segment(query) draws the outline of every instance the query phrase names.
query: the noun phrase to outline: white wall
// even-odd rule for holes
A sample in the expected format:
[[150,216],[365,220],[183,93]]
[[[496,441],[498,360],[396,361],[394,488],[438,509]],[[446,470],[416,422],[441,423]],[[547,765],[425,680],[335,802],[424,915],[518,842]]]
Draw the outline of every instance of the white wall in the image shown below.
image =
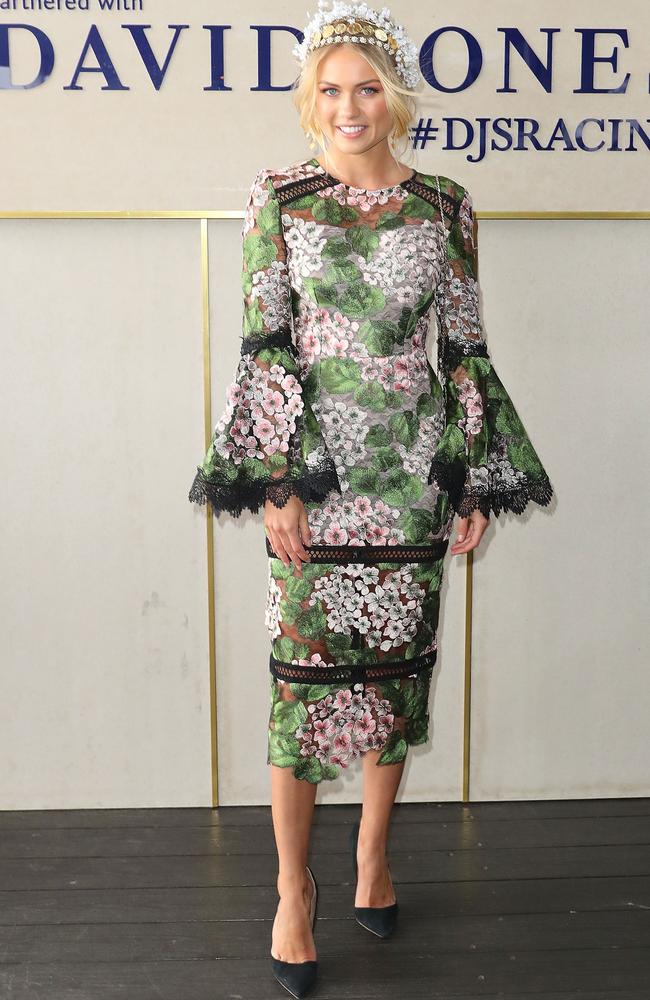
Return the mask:
[[0,699],[0,809],[186,805],[206,803],[210,785],[209,682],[203,536],[186,500],[189,455],[201,435],[203,407],[198,222],[172,221],[0,221],[3,266],[0,271],[2,446],[1,468],[0,593],[2,695]]
[[650,598],[650,544],[644,522],[650,463],[650,445],[647,432],[650,365],[647,343],[650,291],[644,270],[650,233],[650,221],[484,221],[480,228],[486,328],[494,360],[549,470],[557,495],[549,508],[490,526],[475,557],[473,708],[471,786],[474,799],[647,796],[648,792],[648,708],[650,704],[647,627]]

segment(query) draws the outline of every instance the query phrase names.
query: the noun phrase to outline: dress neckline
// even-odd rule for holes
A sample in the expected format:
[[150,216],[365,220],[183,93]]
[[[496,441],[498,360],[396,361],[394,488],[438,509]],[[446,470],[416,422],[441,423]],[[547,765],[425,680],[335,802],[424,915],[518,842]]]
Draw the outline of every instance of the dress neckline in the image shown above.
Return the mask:
[[405,185],[414,179],[418,171],[414,168],[411,175],[401,181],[396,182],[390,185],[373,189],[358,187],[348,184],[337,178],[325,169],[319,162],[316,157],[312,157],[306,162],[313,165],[327,178],[335,184],[340,185],[349,190],[370,194],[376,194],[386,192]]

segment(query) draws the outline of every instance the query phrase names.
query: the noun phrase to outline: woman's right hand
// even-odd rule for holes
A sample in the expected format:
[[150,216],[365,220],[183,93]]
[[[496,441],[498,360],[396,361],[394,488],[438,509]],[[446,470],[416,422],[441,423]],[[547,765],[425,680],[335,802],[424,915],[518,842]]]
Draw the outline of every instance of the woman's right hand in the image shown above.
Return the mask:
[[298,576],[302,577],[302,561],[310,561],[310,556],[304,546],[312,544],[306,511],[302,499],[292,494],[281,508],[276,507],[269,498],[265,501],[264,512],[264,521],[265,531],[273,550],[286,567],[293,561]]

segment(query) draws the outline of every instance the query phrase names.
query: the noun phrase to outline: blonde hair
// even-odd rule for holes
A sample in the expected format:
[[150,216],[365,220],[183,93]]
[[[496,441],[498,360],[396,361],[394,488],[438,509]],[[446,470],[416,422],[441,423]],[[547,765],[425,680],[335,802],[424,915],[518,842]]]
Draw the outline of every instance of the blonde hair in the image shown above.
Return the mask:
[[389,147],[394,154],[393,145],[402,140],[406,140],[402,152],[412,148],[409,139],[409,126],[414,116],[419,91],[408,88],[398,74],[391,56],[385,49],[367,44],[339,42],[318,47],[309,53],[299,76],[292,86],[292,99],[299,113],[301,127],[309,140],[310,147],[315,148],[314,140],[321,146],[327,163],[327,151],[324,134],[317,121],[316,110],[318,67],[321,61],[334,46],[347,45],[363,56],[374,70],[383,87],[387,108],[393,120],[393,126],[388,136]]

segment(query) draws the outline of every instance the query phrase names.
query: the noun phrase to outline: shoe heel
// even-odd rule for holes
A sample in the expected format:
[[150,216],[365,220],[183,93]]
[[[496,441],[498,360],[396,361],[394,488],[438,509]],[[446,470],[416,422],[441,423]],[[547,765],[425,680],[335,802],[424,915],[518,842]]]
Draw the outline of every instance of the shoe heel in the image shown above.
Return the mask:
[[[362,907],[354,906],[355,919],[363,927],[380,938],[386,939],[392,935],[396,927],[399,906],[397,901],[384,907]],[[360,823],[359,818],[353,826],[349,836],[349,840],[352,852],[352,859],[355,878],[355,894],[358,877],[357,851]]]
[[318,896],[318,886],[314,875],[310,867],[307,864],[306,869],[313,884],[313,894],[311,903],[310,914],[311,924],[313,933],[315,927]]
[[[271,964],[274,977],[291,995],[300,1000],[307,994],[316,981],[318,969],[318,960],[310,960],[294,963],[278,959],[271,954]],[[313,884],[313,892],[310,907],[310,919],[313,932],[315,926],[318,891],[318,887],[311,868],[306,865],[306,869]]]

